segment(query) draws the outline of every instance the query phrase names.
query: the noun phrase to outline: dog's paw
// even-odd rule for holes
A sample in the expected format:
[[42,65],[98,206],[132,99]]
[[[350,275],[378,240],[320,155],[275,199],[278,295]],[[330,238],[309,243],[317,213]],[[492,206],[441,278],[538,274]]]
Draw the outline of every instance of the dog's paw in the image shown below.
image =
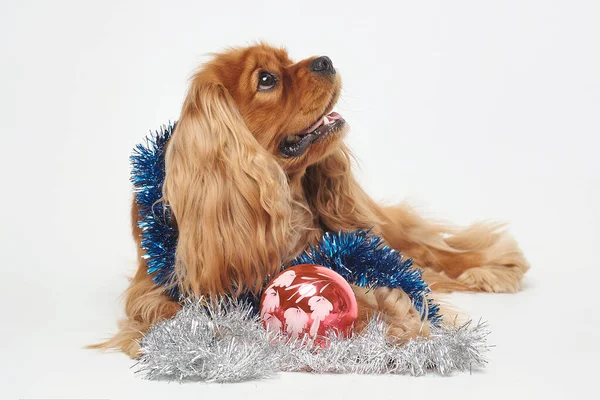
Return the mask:
[[522,252],[513,238],[503,231],[487,249],[483,250],[483,262],[481,266],[470,268],[466,270],[455,279],[472,290],[499,293],[513,293],[518,291],[521,287],[521,282],[524,275],[530,267]]
[[456,280],[473,290],[478,291],[497,293],[513,293],[518,292],[521,287],[521,283],[524,273],[523,271],[515,267],[498,265],[488,265],[469,269],[462,273]]
[[388,326],[388,336],[391,341],[403,343],[410,339],[429,335],[429,322],[423,319],[412,303],[409,296],[400,288],[393,288],[381,287],[373,290],[378,309]]

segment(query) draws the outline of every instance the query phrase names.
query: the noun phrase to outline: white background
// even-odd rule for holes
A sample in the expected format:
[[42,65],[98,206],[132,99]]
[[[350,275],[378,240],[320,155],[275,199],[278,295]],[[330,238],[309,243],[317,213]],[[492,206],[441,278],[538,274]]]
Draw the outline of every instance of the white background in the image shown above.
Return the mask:
[[[76,399],[264,398],[275,394],[284,398],[486,398],[574,398],[595,393],[599,351],[598,285],[599,281],[600,200],[598,147],[600,130],[600,3],[596,1],[377,1],[299,2],[223,1],[213,2],[97,1],[3,1],[0,10],[0,82],[1,150],[0,243],[1,255],[0,390],[3,398]],[[492,331],[490,342],[495,345],[485,371],[443,377],[281,375],[271,380],[228,385],[182,384],[144,381],[133,373],[131,360],[121,354],[105,354],[81,348],[114,332],[123,307],[118,298],[135,266],[135,252],[129,231],[130,186],[128,157],[132,147],[152,129],[177,118],[189,75],[210,53],[231,45],[243,45],[259,39],[286,46],[295,59],[325,54],[331,57],[346,85],[338,109],[353,127],[348,140],[361,162],[357,172],[362,183],[375,198],[391,202],[409,198],[435,216],[465,224],[485,217],[509,221],[533,267],[526,279],[524,291],[515,295],[454,295],[449,300],[476,318],[488,319]]]

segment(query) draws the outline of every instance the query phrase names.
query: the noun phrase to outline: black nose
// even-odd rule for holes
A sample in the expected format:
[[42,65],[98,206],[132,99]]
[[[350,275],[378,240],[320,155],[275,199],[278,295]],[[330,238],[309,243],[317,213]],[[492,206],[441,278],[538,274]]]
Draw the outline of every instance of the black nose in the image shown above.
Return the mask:
[[311,71],[325,75],[331,75],[335,74],[335,70],[332,62],[330,58],[326,56],[322,56],[313,60],[311,64]]

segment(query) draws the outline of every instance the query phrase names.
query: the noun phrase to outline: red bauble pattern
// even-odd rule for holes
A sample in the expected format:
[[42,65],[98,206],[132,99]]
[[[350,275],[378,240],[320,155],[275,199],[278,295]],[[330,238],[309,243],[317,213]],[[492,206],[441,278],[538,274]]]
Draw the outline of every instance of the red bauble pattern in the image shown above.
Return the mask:
[[286,269],[276,276],[268,285],[262,296],[260,305],[262,322],[267,330],[280,330],[294,338],[301,338],[305,335],[309,335],[314,338],[327,336],[330,330],[334,330],[346,336],[350,333],[353,324],[356,320],[358,313],[356,298],[350,286],[341,275],[323,266],[304,264]]

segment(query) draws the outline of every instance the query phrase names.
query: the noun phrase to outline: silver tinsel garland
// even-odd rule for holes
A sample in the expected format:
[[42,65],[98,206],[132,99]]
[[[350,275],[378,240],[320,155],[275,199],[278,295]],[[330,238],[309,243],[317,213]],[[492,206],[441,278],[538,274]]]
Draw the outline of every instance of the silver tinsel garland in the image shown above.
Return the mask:
[[225,382],[236,382],[269,377],[280,371],[308,371],[316,373],[405,374],[422,375],[430,371],[445,375],[458,371],[467,371],[484,365],[486,361],[484,355],[488,350],[486,339],[489,333],[485,323],[468,323],[458,326],[432,326],[429,337],[410,341],[401,346],[391,344],[386,335],[386,325],[375,316],[363,331],[348,338],[330,336],[328,346],[324,348],[317,347],[309,340],[290,340],[265,330],[249,305],[230,300],[224,300],[209,303],[202,300],[188,301],[182,310],[172,319],[163,321],[153,326],[141,341],[141,355],[136,365],[136,372],[151,380]]

